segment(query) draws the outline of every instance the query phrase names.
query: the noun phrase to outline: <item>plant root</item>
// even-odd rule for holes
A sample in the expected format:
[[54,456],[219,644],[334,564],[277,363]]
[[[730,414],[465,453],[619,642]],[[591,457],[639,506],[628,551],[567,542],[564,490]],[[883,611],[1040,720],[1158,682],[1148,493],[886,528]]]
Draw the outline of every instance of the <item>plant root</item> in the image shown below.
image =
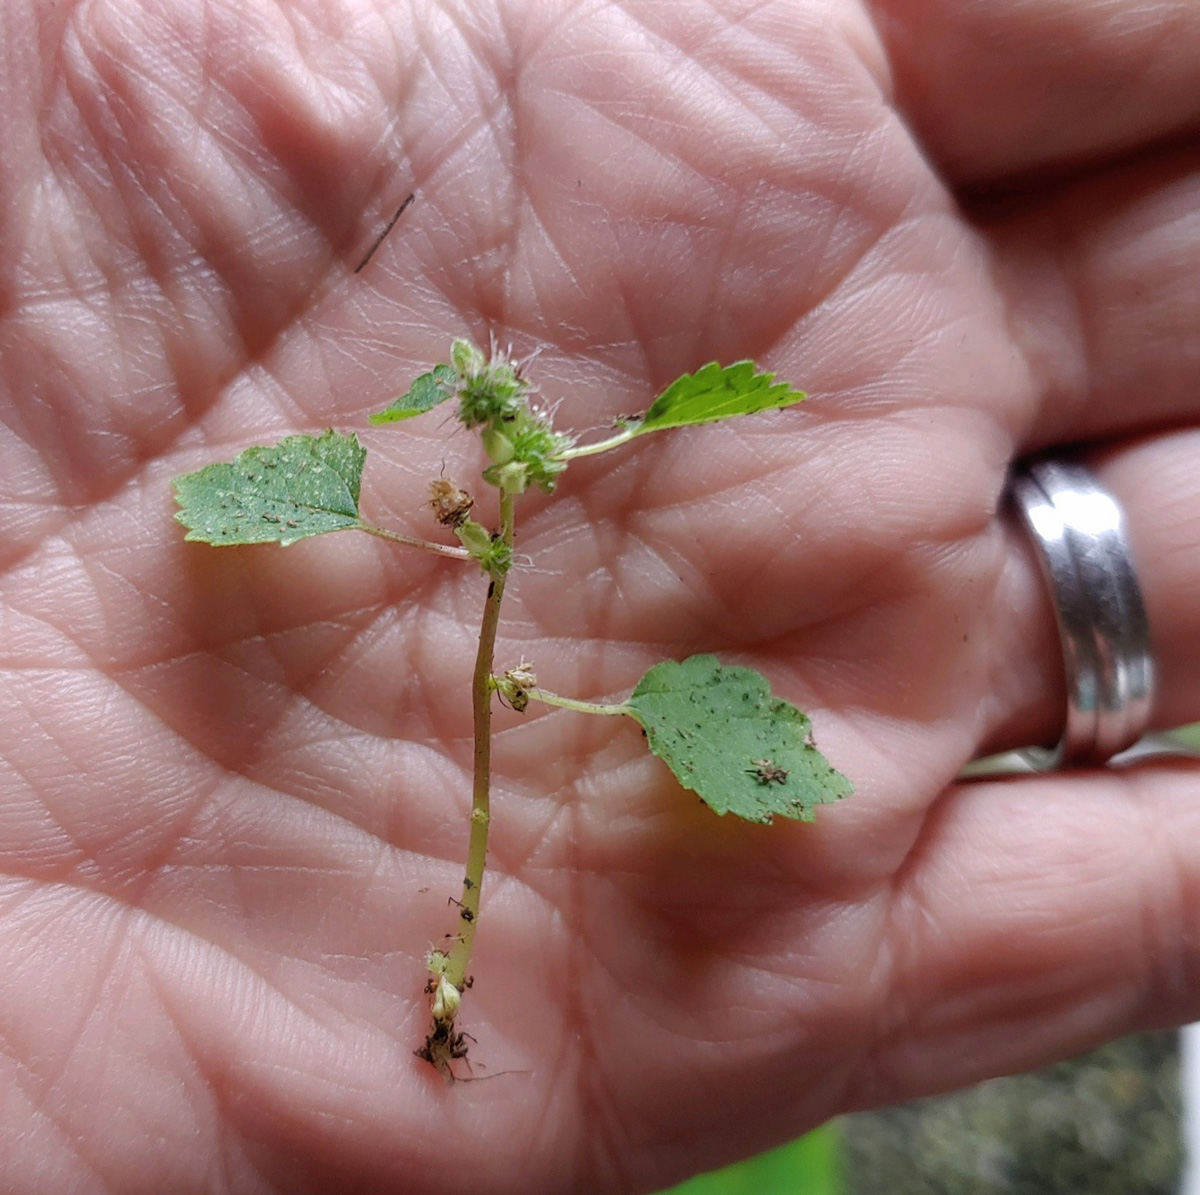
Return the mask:
[[458,1060],[467,1060],[469,1048],[467,1042],[474,1039],[464,1032],[455,1030],[453,1020],[442,1020],[434,1019],[432,1027],[422,1046],[413,1053],[428,1063],[452,1083],[460,1078],[453,1072],[452,1063]]

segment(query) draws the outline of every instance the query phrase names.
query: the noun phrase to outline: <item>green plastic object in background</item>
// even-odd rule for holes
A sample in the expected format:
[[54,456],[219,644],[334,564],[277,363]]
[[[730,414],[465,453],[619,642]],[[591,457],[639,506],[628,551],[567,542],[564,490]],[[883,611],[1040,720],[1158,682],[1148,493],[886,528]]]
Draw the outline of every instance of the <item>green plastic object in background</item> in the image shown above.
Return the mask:
[[835,1124],[830,1123],[789,1144],[717,1171],[695,1177],[659,1195],[843,1195],[846,1190],[839,1130]]

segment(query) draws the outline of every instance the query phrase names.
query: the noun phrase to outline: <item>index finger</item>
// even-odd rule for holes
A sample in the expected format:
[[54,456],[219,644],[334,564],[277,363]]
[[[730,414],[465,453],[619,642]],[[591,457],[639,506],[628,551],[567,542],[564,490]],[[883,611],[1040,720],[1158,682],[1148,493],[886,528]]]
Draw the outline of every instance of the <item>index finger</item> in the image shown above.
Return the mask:
[[875,0],[871,7],[890,58],[899,108],[945,176],[956,185],[981,183],[1050,168],[1071,167],[1103,159],[1195,129],[1200,120],[1200,8],[1190,0],[1013,0],[1001,4],[963,0]]

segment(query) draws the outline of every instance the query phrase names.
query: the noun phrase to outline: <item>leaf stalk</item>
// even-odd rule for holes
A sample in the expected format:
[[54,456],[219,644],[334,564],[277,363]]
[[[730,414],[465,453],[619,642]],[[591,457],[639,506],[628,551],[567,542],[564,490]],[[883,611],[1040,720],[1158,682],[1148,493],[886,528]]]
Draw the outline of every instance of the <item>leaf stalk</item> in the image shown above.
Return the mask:
[[356,529],[385,540],[430,551],[442,556],[458,560],[473,560],[472,554],[464,548],[440,544],[386,529],[360,519]]
[[568,447],[556,453],[553,459],[564,462],[601,453],[622,446],[635,438],[640,429],[640,424],[631,424],[615,435],[607,439],[589,444]]
[[632,711],[627,702],[615,703],[595,703],[561,696],[539,687],[531,687],[525,691],[529,697],[548,705],[584,713],[609,716],[616,715],[631,715]]

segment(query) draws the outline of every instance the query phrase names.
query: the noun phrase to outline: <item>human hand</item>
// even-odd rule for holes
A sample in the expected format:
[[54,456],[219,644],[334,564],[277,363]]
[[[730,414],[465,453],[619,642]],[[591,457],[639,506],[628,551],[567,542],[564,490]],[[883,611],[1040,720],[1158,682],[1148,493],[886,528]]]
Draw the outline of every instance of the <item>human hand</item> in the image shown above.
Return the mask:
[[[1157,726],[1195,719],[1200,527],[1196,473],[1200,226],[1195,137],[1200,21],[1194,5],[881,3],[611,5],[113,2],[9,5],[3,16],[3,467],[0,471],[0,596],[6,681],[0,697],[2,1185],[16,1192],[396,1190],[481,1193],[646,1190],[792,1135],[840,1110],[934,1091],[1071,1053],[1116,1033],[1194,1016],[1199,867],[1195,768],[1182,763],[962,786],[953,777],[975,753],[1056,737],[1065,697],[1051,608],[1024,540],[997,513],[1008,463],[1036,447],[1096,440],[1098,470],[1126,507],[1162,671]],[[814,395],[796,411],[662,437],[572,467],[554,501],[527,501],[500,658],[531,657],[548,688],[584,697],[622,695],[650,662],[706,649],[758,667],[814,717],[819,744],[859,791],[810,826],[718,822],[643,754],[635,729],[558,711],[499,716],[492,861],[464,1026],[483,1082],[448,1085],[411,1054],[426,1028],[423,954],[447,927],[465,850],[471,634],[483,597],[478,571],[351,536],[227,552],[184,543],[170,504],[170,476],[291,431],[359,427],[458,333],[544,348],[532,371],[566,427],[601,426],[702,361],[750,356]],[[441,465],[464,481],[479,461],[431,415],[413,429],[371,431],[364,506],[380,523],[433,534],[420,508]],[[411,189],[418,200],[360,275],[351,273],[377,229]]]

